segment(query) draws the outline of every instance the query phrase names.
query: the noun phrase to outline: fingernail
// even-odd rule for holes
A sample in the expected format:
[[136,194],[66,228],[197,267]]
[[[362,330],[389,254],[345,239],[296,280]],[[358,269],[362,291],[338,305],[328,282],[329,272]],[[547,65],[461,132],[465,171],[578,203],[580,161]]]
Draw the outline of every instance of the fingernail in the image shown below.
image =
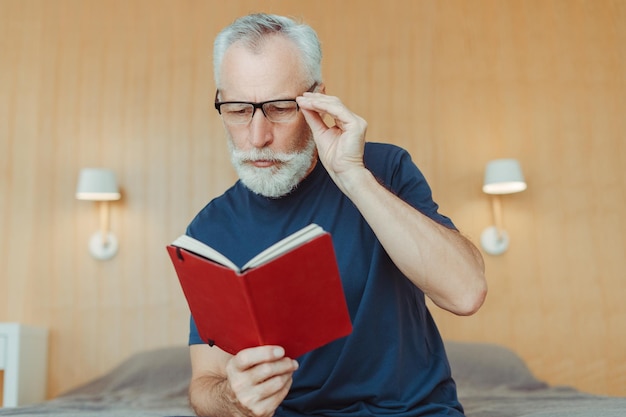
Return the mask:
[[299,368],[299,364],[296,360],[292,360],[294,367],[297,370]]
[[284,356],[285,353],[283,348],[281,347],[276,347],[275,349],[274,347],[273,353],[276,358],[280,358],[280,357]]

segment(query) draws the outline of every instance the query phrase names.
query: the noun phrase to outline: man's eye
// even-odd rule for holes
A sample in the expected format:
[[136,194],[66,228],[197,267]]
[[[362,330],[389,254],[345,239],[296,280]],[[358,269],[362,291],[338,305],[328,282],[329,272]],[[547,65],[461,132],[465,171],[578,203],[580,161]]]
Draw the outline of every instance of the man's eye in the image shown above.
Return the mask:
[[296,108],[294,104],[293,104],[289,102],[287,103],[280,103],[274,104],[270,106],[269,111],[273,113],[281,113],[290,112],[294,110]]
[[250,112],[250,108],[249,106],[241,105],[229,105],[224,109],[227,113],[235,115],[236,114],[245,114]]

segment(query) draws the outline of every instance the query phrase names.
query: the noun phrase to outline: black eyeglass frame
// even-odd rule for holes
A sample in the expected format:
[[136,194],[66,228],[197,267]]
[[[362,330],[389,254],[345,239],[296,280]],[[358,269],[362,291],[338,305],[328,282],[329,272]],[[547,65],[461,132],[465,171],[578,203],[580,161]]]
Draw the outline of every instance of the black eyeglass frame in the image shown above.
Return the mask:
[[[219,90],[216,90],[214,106],[221,116],[221,106],[225,104],[245,104],[253,106],[253,111],[250,120],[252,120],[254,116],[257,109],[261,109],[262,112],[265,118],[269,119],[263,107],[264,105],[279,102],[296,102],[296,111],[299,111],[299,107],[295,98],[293,99],[277,99],[261,102],[232,101],[221,102],[218,100]],[[318,85],[316,81],[306,92],[313,92]]]

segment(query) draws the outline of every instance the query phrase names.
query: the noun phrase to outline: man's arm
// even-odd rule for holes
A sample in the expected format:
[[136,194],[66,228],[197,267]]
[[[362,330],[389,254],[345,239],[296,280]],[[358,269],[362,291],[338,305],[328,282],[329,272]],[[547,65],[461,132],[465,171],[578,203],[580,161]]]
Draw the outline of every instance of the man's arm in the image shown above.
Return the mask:
[[216,417],[271,417],[287,394],[292,382],[292,375],[298,366],[296,361],[284,356],[284,349],[277,346],[262,346],[243,350],[234,356],[227,353],[215,346],[201,345],[192,345],[190,349],[192,372],[189,390],[190,403],[197,415]]
[[[318,148],[320,159],[339,188],[352,200],[366,220],[393,261],[405,275],[440,307],[459,315],[470,315],[479,309],[485,298],[487,289],[482,258],[477,248],[459,233],[435,222],[405,202],[382,186],[364,165],[363,156],[367,123],[344,106],[338,98],[318,93],[306,93],[298,99],[298,103],[311,129]],[[323,115],[328,115],[334,119],[335,125],[329,127],[323,120]]]
[[483,303],[486,293],[486,281],[484,277],[484,265],[478,249],[458,232],[439,224],[406,203],[382,186],[369,171],[364,169],[362,173],[356,173],[344,182],[345,193],[356,205],[394,262],[405,275],[440,307],[459,315],[470,315],[477,311]]

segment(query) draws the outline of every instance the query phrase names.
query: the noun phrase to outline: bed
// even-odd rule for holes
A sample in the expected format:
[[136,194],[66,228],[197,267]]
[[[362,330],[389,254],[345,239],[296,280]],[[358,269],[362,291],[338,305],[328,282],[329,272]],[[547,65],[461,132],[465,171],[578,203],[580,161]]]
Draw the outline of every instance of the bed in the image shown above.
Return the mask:
[[[506,348],[491,344],[445,342],[461,400],[465,407],[467,417],[626,417],[626,398],[608,397],[587,394],[567,387],[552,387],[535,378],[518,355]],[[182,346],[146,351],[133,355],[107,374],[56,398],[40,404],[0,410],[0,416],[23,416],[92,417],[110,416],[117,417],[188,416],[193,415],[187,403],[187,389],[190,371],[188,347]]]

